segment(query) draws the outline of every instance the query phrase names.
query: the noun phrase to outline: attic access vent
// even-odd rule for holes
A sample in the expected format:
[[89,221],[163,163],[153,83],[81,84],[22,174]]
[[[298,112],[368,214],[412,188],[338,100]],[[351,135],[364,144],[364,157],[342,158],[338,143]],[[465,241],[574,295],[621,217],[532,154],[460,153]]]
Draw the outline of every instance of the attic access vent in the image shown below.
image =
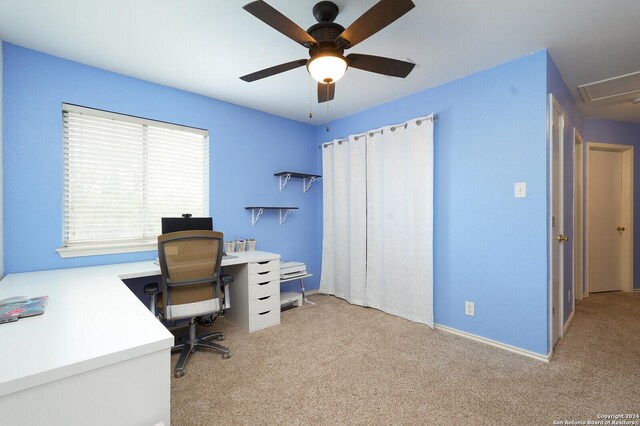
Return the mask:
[[585,103],[588,103],[621,96],[636,94],[640,94],[640,71],[628,74],[587,84],[581,85],[578,88],[582,96]]

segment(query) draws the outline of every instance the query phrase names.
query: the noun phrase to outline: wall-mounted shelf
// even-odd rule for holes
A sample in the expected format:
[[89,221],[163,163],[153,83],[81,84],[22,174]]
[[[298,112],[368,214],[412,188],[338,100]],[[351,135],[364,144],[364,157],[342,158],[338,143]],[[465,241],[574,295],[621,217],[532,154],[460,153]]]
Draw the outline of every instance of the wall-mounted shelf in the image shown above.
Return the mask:
[[259,218],[264,212],[264,210],[279,210],[280,224],[283,224],[290,213],[294,210],[300,209],[297,207],[271,206],[249,206],[244,209],[252,211],[252,225],[256,224]]
[[303,180],[303,191],[307,192],[311,185],[316,179],[321,177],[321,175],[310,174],[294,172],[284,171],[273,174],[279,177],[279,188],[281,192],[284,189],[288,181],[292,178],[298,178]]

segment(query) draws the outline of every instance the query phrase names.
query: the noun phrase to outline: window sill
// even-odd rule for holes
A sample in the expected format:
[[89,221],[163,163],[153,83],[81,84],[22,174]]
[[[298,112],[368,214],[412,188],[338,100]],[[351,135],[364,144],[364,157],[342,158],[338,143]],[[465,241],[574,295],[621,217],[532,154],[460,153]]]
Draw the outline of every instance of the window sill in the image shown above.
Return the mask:
[[135,243],[106,244],[102,245],[91,245],[67,247],[59,248],[55,250],[62,258],[67,258],[104,255],[129,253],[149,251],[153,251],[157,250],[157,242],[139,242]]

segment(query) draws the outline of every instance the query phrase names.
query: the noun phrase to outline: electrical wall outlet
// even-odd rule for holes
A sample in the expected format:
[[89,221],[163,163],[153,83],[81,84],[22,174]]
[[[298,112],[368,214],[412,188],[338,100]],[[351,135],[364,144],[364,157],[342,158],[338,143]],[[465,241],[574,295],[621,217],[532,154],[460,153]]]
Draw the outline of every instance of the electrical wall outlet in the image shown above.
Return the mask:
[[465,314],[468,316],[475,316],[475,307],[474,302],[465,301]]
[[514,194],[515,198],[526,198],[526,182],[516,182],[514,185]]

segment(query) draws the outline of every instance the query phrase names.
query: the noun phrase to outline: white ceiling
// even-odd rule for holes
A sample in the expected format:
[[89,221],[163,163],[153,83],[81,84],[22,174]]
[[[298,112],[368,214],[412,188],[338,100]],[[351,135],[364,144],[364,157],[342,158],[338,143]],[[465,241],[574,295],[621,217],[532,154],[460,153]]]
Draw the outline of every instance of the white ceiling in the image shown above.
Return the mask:
[[[405,80],[352,69],[337,84],[335,101],[317,105],[315,90],[305,69],[301,68],[252,83],[242,82],[238,76],[281,63],[308,57],[305,49],[241,9],[248,0],[1,0],[0,5],[0,37],[5,41],[105,69],[305,122],[317,124],[353,113],[508,61],[547,47],[584,116],[640,123],[640,104],[603,102],[584,104],[577,91],[577,85],[640,71],[640,0],[413,0],[417,7],[397,21],[352,49],[347,53],[364,53],[411,61],[419,64]],[[305,29],[315,23],[311,10],[317,0],[266,0],[270,4]],[[346,27],[377,1],[373,0],[334,0],[341,10],[336,22]],[[308,118],[310,104],[314,115],[313,121]]]

